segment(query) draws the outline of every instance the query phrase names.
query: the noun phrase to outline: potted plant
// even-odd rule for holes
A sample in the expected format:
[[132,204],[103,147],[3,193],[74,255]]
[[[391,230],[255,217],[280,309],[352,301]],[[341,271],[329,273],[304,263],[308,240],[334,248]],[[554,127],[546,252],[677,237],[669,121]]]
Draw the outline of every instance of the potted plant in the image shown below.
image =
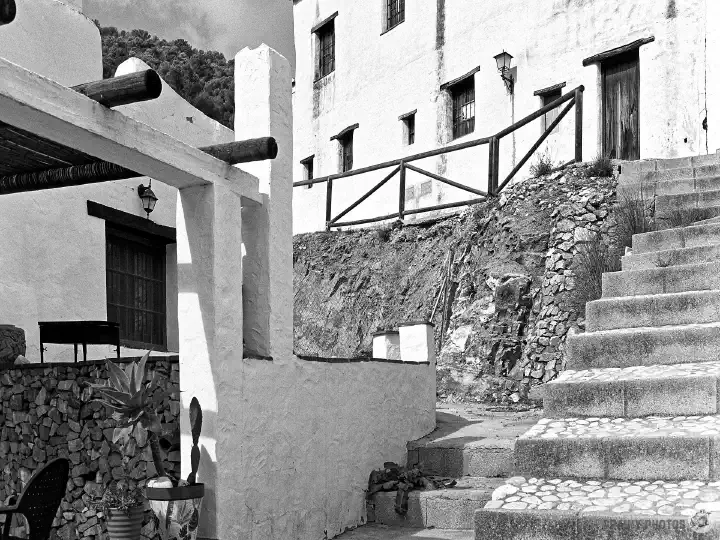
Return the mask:
[[195,540],[197,536],[200,512],[204,491],[204,484],[197,482],[197,474],[200,458],[200,450],[198,444],[202,426],[202,410],[197,399],[193,397],[190,404],[189,413],[193,446],[191,452],[191,472],[186,481],[181,481],[176,484],[166,475],[148,481],[145,493],[157,518],[158,531],[162,539]]
[[140,536],[144,515],[145,500],[142,491],[139,487],[132,487],[130,482],[124,478],[111,484],[104,492],[100,501],[94,504],[95,510],[101,512],[106,521],[108,533],[112,540],[137,540]]
[[158,376],[147,385],[147,361],[150,354],[149,350],[138,363],[130,363],[124,370],[110,360],[106,360],[109,376],[108,385],[89,385],[103,396],[100,402],[114,410],[113,417],[117,422],[113,437],[114,442],[123,442],[123,450],[131,438],[135,439],[139,448],[149,444],[158,478],[148,479],[145,494],[156,517],[156,527],[162,539],[194,540],[197,534],[200,508],[204,494],[204,484],[195,483],[200,456],[198,444],[202,425],[202,411],[197,399],[193,398],[190,407],[190,417],[193,440],[193,447],[191,457],[192,471],[186,482],[171,479],[166,472],[163,462],[159,439],[162,429],[156,410],[170,392],[158,390]]

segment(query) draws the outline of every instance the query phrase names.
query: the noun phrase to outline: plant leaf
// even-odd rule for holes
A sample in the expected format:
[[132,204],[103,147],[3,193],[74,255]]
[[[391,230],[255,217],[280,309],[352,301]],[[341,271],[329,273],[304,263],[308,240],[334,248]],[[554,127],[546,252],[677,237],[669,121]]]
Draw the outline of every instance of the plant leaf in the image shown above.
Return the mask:
[[127,426],[123,427],[115,427],[113,434],[113,443],[117,443],[118,440],[123,439],[125,442],[133,430],[132,426]]
[[129,381],[129,392],[134,395],[138,391],[137,387],[135,383],[135,362],[131,362],[131,363],[127,365],[125,370]]
[[126,374],[118,365],[111,361],[106,359],[106,363],[108,370],[110,383],[113,388],[120,391],[130,392],[129,384],[129,380]]
[[135,373],[135,385],[137,389],[142,388],[143,383],[145,379],[146,373],[146,363],[150,355],[151,349],[144,354],[136,368]]
[[146,445],[148,437],[148,431],[139,423],[134,426],[134,435],[136,440],[139,447],[143,447]]
[[153,412],[145,411],[144,415],[140,420],[140,424],[148,430],[158,434],[162,432],[162,427],[159,419],[157,415]]

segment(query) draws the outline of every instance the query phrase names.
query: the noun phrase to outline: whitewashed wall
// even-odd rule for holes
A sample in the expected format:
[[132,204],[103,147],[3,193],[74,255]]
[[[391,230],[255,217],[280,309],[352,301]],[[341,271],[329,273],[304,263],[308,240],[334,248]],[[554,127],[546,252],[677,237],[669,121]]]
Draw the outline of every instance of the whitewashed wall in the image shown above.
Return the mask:
[[[295,96],[295,182],[304,178],[299,160],[315,153],[315,177],[338,172],[338,144],[329,138],[350,124],[361,124],[355,132],[355,168],[442,146],[449,141],[447,96],[438,87],[480,66],[476,75],[476,132],[456,142],[489,136],[542,106],[533,91],[566,81],[565,92],[582,84],[586,87],[583,156],[588,160],[599,153],[600,82],[598,65],[582,66],[583,58],[653,35],[656,41],[640,48],[641,90],[640,146],[642,158],[686,156],[715,151],[720,145],[720,130],[705,132],[702,128],[707,87],[709,118],[716,114],[712,99],[720,94],[720,76],[710,46],[718,43],[716,24],[718,7],[705,0],[651,0],[605,1],[553,0],[534,2],[519,0],[445,0],[445,45],[436,45],[437,28],[436,3],[406,2],[406,21],[381,36],[382,1],[294,0],[297,61]],[[447,162],[437,157],[425,163],[431,170],[484,190],[487,180],[487,146],[448,155]],[[336,11],[336,72],[314,85],[314,43],[310,28]],[[321,229],[324,222],[325,185],[295,189],[295,233]],[[541,134],[540,120],[501,140],[501,180]],[[334,183],[334,213],[348,205],[384,176],[382,171]],[[346,218],[355,219],[397,211],[397,178]],[[548,140],[545,147],[558,162],[574,157],[574,122],[572,113]],[[514,99],[507,95],[493,57],[504,49],[514,57],[516,82]],[[461,191],[434,183],[432,194],[422,199],[423,206],[468,198]],[[415,146],[402,145],[402,125],[397,116],[417,108]],[[409,172],[408,185],[425,180]]]
[[[38,322],[58,320],[106,320],[105,220],[87,215],[88,199],[137,216],[146,217],[136,190],[139,184],[148,184],[147,177],[101,184],[0,196],[0,219],[4,232],[0,237],[0,321],[23,328],[26,332],[27,358],[31,361],[40,361]],[[100,34],[95,25],[78,11],[79,1],[69,5],[53,0],[18,0],[18,16],[13,23],[0,29],[0,55],[26,68],[68,85],[102,79]],[[116,108],[125,114],[194,146],[215,144],[234,140],[233,132],[203,114],[189,104],[164,83],[162,95],[156,100]],[[170,351],[178,351],[176,248],[172,244],[167,246],[167,299],[168,347]],[[177,189],[154,181],[153,190],[160,199],[151,217],[155,223],[175,227]],[[72,361],[73,346],[48,344],[45,361]],[[148,68],[140,60],[130,59],[118,67],[118,75]],[[100,358],[114,354],[111,347],[89,347],[88,358]],[[136,354],[132,349],[123,349],[123,354]]]

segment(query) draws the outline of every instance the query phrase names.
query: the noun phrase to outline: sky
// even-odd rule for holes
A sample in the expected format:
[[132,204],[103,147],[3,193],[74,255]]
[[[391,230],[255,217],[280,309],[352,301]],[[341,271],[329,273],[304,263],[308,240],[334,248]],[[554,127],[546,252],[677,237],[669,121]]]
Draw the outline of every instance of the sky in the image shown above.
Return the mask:
[[264,42],[289,59],[294,71],[295,59],[293,36],[292,2],[288,0],[84,0],[83,9],[88,17],[99,20],[102,26],[113,26],[125,30],[142,29],[167,40],[184,38],[193,46],[200,49],[221,51],[227,58],[231,58],[246,46],[254,47]]

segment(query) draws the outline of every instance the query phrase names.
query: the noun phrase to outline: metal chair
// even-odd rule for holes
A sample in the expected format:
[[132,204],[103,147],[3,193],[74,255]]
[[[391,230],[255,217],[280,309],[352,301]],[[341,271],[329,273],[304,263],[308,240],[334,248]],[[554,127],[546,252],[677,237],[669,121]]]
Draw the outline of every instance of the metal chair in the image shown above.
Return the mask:
[[12,515],[18,513],[24,516],[30,528],[30,534],[28,540],[48,540],[53,522],[61,502],[66,492],[70,466],[69,461],[63,458],[58,458],[49,462],[41,469],[36,472],[28,482],[15,505],[7,507],[0,507],[0,515],[5,515],[6,519],[3,531],[2,540],[12,540],[16,537],[10,536],[10,528]]

